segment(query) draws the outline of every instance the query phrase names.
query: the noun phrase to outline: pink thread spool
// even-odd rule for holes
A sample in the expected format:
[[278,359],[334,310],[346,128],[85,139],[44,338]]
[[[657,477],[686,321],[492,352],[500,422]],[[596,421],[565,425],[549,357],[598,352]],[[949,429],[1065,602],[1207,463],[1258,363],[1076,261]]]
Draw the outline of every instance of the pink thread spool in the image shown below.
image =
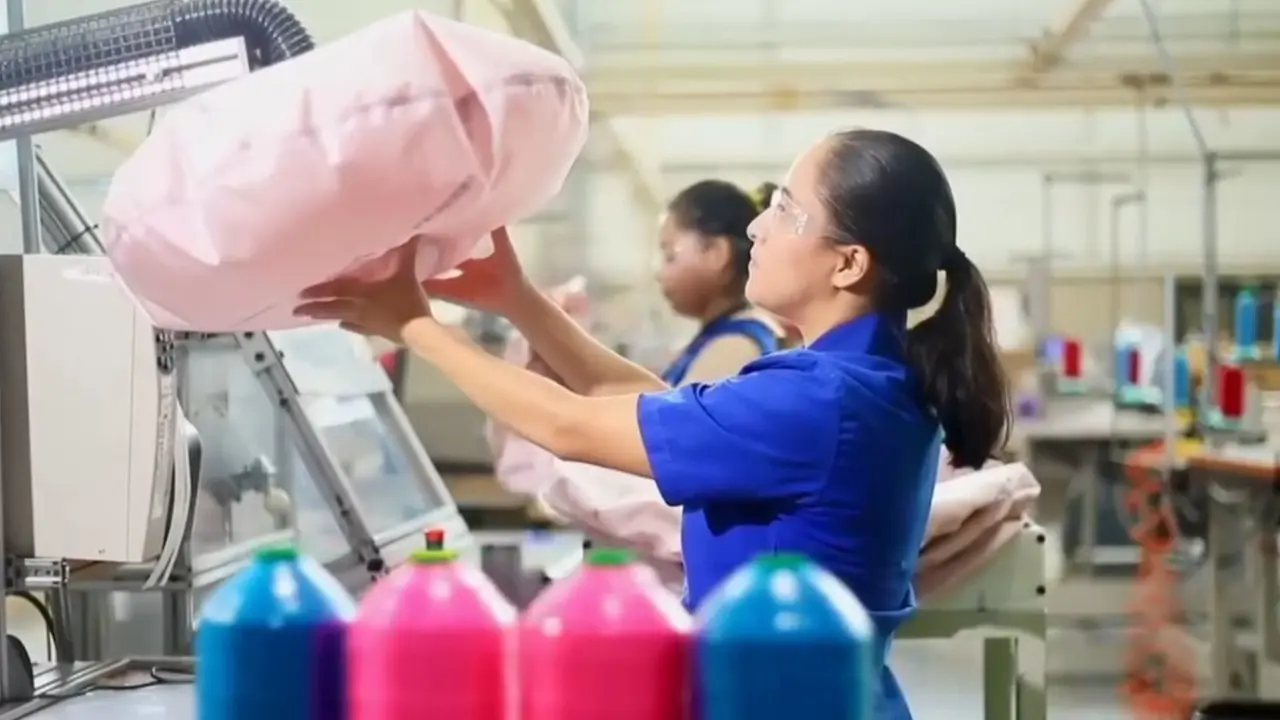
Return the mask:
[[349,720],[511,720],[515,706],[514,630],[517,612],[481,572],[457,562],[454,551],[418,550],[408,563],[377,583],[363,599],[348,637]]
[[532,604],[521,619],[519,637],[521,688],[521,720],[688,720],[691,712],[692,620],[679,602],[660,582],[653,570],[634,561],[631,554],[620,550],[594,550],[578,573],[549,588]]

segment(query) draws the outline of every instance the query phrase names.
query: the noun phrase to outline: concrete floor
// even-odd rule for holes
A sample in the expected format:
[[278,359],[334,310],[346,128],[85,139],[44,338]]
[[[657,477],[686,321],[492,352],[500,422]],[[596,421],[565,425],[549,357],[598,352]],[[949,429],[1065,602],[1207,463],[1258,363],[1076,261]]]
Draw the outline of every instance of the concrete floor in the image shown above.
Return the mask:
[[[895,643],[890,662],[908,698],[915,718],[922,720],[945,717],[949,720],[982,720],[983,699],[981,693],[981,640],[977,638],[960,638],[952,640],[918,640]],[[1088,718],[1092,720],[1126,720],[1133,716],[1118,693],[1119,681],[1112,683],[1074,683],[1069,686],[1055,686],[1049,693],[1049,719]]]

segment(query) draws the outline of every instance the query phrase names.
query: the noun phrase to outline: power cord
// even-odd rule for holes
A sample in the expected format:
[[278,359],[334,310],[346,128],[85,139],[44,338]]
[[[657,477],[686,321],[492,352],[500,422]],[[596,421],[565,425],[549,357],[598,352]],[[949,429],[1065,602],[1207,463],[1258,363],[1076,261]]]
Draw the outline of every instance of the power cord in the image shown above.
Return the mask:
[[37,695],[35,699],[44,700],[50,700],[55,703],[84,696],[96,691],[111,692],[120,692],[137,690],[164,685],[182,685],[194,683],[194,673],[190,672],[162,669],[157,667],[153,667],[148,670],[148,679],[132,682],[104,680],[89,685],[72,692],[50,692]]
[[[194,682],[194,672],[150,667],[147,672],[148,680],[128,682],[105,680],[94,683],[72,692],[48,692],[37,695],[35,699],[52,701],[55,703],[86,695],[95,691],[117,692],[135,690],[162,685],[179,684],[190,684]],[[56,625],[47,604],[30,591],[11,591],[7,594],[22,600],[32,606],[39,612],[54,650],[55,658],[58,662],[64,662],[63,658],[67,656],[66,651],[56,631]],[[29,656],[21,643],[15,640],[16,647],[20,649],[25,667],[30,675],[34,669]]]

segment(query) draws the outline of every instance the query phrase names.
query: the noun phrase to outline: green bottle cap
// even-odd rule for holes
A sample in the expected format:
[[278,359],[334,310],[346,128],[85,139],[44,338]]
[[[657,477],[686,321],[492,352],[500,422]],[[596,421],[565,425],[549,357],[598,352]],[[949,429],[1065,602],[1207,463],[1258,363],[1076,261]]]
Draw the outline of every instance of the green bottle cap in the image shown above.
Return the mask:
[[271,547],[263,548],[256,553],[256,559],[263,562],[291,561],[297,559],[299,555],[297,549],[290,545],[283,545]]
[[631,564],[635,559],[635,554],[628,550],[616,548],[601,548],[591,550],[586,557],[586,564],[594,567],[609,566],[622,566]]
[[760,566],[769,569],[798,569],[809,564],[808,557],[798,553],[777,553],[775,554],[768,554],[759,556],[755,562]]
[[412,563],[425,565],[434,564],[440,564],[452,562],[457,559],[457,552],[452,550],[434,549],[421,549],[413,552],[409,558]]

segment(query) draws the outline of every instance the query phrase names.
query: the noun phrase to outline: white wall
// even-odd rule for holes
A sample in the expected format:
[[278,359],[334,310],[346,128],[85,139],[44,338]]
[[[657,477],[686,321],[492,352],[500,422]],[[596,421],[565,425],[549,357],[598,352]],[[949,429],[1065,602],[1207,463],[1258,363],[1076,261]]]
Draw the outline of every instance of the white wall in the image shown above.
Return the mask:
[[[1150,204],[1127,208],[1119,214],[1119,253],[1123,264],[1155,270],[1166,266],[1197,267],[1201,261],[1202,170],[1184,117],[1174,110],[1149,111],[1147,140],[1150,162],[1140,169],[1136,114],[1126,111],[1103,113],[960,113],[932,114],[885,111],[784,117],[666,119],[658,146],[669,193],[705,177],[721,177],[751,187],[764,180],[782,180],[793,157],[830,129],[857,125],[890,129],[912,136],[938,155],[948,170],[959,207],[960,241],[973,258],[991,273],[1019,273],[1015,257],[1041,251],[1043,234],[1043,173],[1094,171],[1128,176],[1131,181],[1093,186],[1059,183],[1052,193],[1054,249],[1064,256],[1062,264],[1086,273],[1110,271],[1110,197],[1145,184]],[[1280,209],[1275,200],[1280,181],[1280,111],[1251,110],[1198,115],[1213,148],[1224,153],[1272,152],[1276,161],[1223,160],[1222,168],[1235,176],[1222,182],[1219,192],[1219,248],[1223,265],[1280,267],[1280,249],[1276,242]],[[590,207],[599,228],[592,239],[601,246],[595,254],[610,272],[621,276],[635,256],[620,251],[617,221],[633,203],[615,182],[603,180],[593,186]],[[1139,236],[1144,212],[1147,224],[1145,248]]]

